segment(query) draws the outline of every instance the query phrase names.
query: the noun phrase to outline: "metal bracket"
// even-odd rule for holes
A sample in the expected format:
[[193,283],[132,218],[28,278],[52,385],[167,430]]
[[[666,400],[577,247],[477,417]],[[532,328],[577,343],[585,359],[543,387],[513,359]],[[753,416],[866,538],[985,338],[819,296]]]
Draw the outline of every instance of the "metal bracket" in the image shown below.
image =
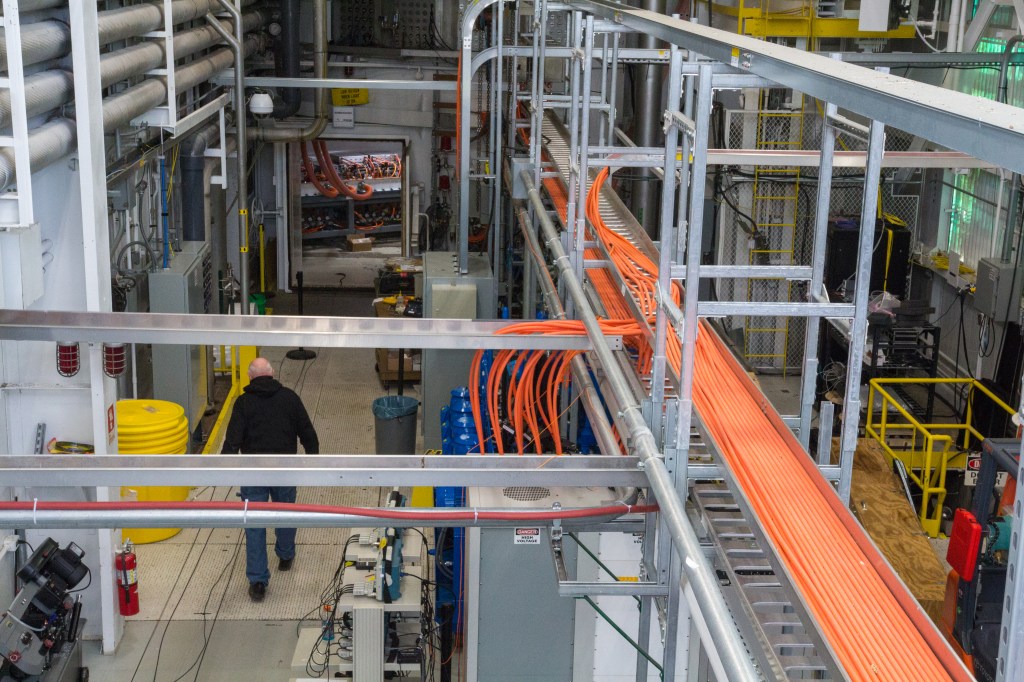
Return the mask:
[[16,550],[19,539],[17,535],[8,535],[3,538],[2,546],[0,544],[0,559],[9,552],[13,552]]

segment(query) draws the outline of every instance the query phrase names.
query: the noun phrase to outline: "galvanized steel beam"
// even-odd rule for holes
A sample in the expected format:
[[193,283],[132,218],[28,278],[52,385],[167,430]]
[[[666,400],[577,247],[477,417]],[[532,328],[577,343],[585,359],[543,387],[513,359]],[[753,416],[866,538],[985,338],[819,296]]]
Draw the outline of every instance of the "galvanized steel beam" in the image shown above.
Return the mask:
[[1019,108],[878,72],[818,55],[635,8],[609,0],[574,0],[574,6],[699,53],[710,58],[753,73],[853,112],[1008,169],[1024,173],[1024,112]]
[[[496,335],[510,322],[445,319],[334,317],[192,315],[137,313],[81,313],[61,311],[34,311],[0,310],[0,339],[30,341],[59,341],[145,343],[197,345],[239,345],[335,347],[355,348],[532,349],[590,350],[593,346],[587,336],[543,335]],[[605,337],[610,348],[621,349],[621,337]]]

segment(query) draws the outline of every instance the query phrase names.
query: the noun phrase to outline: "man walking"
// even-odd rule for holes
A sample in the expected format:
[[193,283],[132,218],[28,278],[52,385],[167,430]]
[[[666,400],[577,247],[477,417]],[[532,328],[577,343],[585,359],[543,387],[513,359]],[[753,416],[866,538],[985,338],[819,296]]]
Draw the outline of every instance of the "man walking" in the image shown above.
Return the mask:
[[[306,409],[298,395],[275,379],[273,367],[267,359],[261,357],[253,360],[248,369],[249,384],[235,403],[226,433],[222,454],[296,454],[298,439],[307,454],[319,454],[318,438]],[[262,601],[265,596],[270,574],[266,549],[266,528],[246,528],[246,574],[250,584],[248,592],[252,601]],[[296,487],[266,486],[253,487],[243,486],[240,493],[242,498],[254,502],[275,502],[294,503],[296,499]],[[276,533],[275,552],[279,560],[278,570],[286,571],[291,568],[295,555],[295,528],[277,528]]]

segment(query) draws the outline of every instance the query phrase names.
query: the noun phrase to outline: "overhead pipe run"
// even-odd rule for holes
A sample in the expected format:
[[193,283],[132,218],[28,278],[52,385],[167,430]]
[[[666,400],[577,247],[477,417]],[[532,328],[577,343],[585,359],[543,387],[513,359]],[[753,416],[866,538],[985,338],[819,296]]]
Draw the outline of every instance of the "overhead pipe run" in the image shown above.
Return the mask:
[[[98,12],[98,38],[101,47],[110,43],[138,36],[151,31],[162,30],[164,26],[163,2],[153,2]],[[61,21],[49,20],[22,25],[21,30],[24,67],[62,57],[70,52],[70,27]],[[172,23],[176,25],[201,18],[212,8],[219,7],[217,0],[176,0],[171,3]],[[0,33],[0,70],[7,71],[7,48],[5,36]],[[257,0],[241,0],[242,8],[252,4]]]
[[[166,98],[166,83],[161,79],[153,78],[104,100],[104,131],[109,132],[115,130],[162,103]],[[29,135],[30,165],[36,171],[55,162],[73,151],[77,145],[76,124],[72,119],[60,118],[34,129]],[[206,81],[233,64],[233,55],[229,49],[221,49],[176,70],[176,80],[181,88],[187,89]],[[5,189],[15,182],[15,165],[13,151],[10,147],[0,150],[0,190]],[[244,51],[248,54],[261,50],[266,40],[261,36],[247,38]]]
[[[279,77],[300,78],[301,58],[300,15],[301,3],[290,0],[281,0],[279,8],[280,14],[279,23],[281,27],[278,47]],[[301,90],[297,88],[277,88],[278,99],[274,106],[272,116],[277,119],[290,117],[297,113],[301,105]]]
[[[327,127],[328,89],[318,88],[314,96],[314,118],[306,127],[300,128],[255,126],[248,129],[248,138],[269,143],[280,142],[307,141],[319,137]],[[314,0],[314,32],[313,67],[315,79],[327,79],[327,45],[328,41],[327,28],[327,0]]]
[[[149,41],[100,56],[101,83],[105,87],[163,66],[166,60],[163,41]],[[74,95],[73,73],[63,70],[53,70],[30,75],[25,78],[26,111],[29,117],[41,114],[59,107],[71,101]],[[176,34],[173,41],[175,58],[184,58],[217,44],[221,39],[220,34],[210,25]],[[0,93],[0,129],[10,125],[10,92],[3,89]],[[267,17],[263,12],[255,11],[244,14],[244,24],[247,32],[255,30],[266,23]]]

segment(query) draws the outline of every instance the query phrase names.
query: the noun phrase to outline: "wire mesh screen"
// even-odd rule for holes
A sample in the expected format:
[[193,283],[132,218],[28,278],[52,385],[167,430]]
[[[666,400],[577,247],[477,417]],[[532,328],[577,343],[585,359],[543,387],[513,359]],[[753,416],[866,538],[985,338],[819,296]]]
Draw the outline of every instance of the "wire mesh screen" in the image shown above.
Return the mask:
[[[747,167],[719,169],[715,195],[720,211],[717,249],[723,263],[766,265],[810,265],[818,185],[817,168]],[[790,110],[783,116],[766,117],[764,111],[730,110],[725,112],[724,134],[728,147],[748,149],[821,149],[821,119],[817,107],[809,102],[799,122]],[[760,371],[799,371],[803,361],[805,322],[802,318],[781,318],[769,316],[734,316],[726,324],[743,339],[745,359]],[[776,279],[716,280],[715,295],[721,300],[783,302],[807,300],[807,283]],[[907,223],[909,229],[916,231],[920,178],[905,171],[885,169],[880,192],[883,211]],[[860,216],[863,199],[863,168],[835,168],[831,182],[830,216]],[[911,148],[913,137],[899,130],[887,129],[886,150],[901,151]],[[864,141],[841,133],[835,147],[839,150],[864,150]]]

